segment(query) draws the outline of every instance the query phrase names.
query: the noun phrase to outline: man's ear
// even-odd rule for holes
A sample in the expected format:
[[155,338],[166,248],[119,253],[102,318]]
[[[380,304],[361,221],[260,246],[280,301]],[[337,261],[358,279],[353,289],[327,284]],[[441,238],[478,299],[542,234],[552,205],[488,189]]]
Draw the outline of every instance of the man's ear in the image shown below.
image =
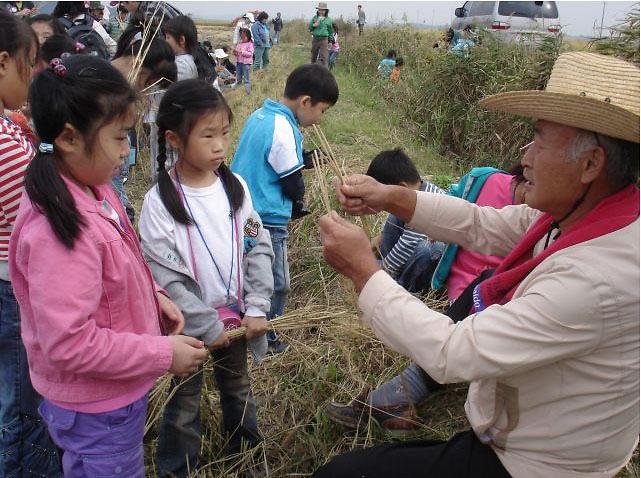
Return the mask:
[[311,96],[307,95],[304,95],[298,98],[298,102],[300,107],[308,108],[313,105],[312,104],[312,100]]
[[598,146],[587,152],[584,161],[581,178],[582,184],[588,184],[594,181],[598,177],[600,176],[605,169],[606,165],[606,155],[603,147]]
[[66,122],[61,133],[55,138],[54,142],[56,150],[61,152],[63,155],[80,154],[85,154],[85,144],[83,136],[80,133],[74,126]]
[[166,130],[164,136],[166,141],[172,148],[176,150],[180,150],[181,148],[182,143],[179,136],[173,131],[171,130]]

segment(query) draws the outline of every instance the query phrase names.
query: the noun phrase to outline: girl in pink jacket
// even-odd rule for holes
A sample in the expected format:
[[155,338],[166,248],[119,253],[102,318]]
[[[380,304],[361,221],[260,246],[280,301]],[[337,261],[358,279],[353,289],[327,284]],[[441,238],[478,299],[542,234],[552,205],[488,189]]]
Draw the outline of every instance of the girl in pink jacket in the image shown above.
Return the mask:
[[250,30],[244,28],[240,30],[240,36],[241,40],[234,48],[233,52],[237,60],[237,67],[236,71],[237,75],[237,85],[241,85],[244,80],[246,93],[249,94],[251,90],[250,83],[250,68],[253,62],[254,49],[254,45],[252,41],[252,36]]
[[180,311],[157,287],[143,259],[136,234],[109,183],[130,151],[126,133],[133,127],[135,94],[123,76],[110,63],[93,56],[78,55],[55,60],[32,81],[30,103],[37,132],[42,141],[25,177],[25,189],[30,199],[22,201],[10,243],[9,266],[15,294],[21,309],[22,330],[33,386],[45,398],[38,408],[54,441],[64,451],[63,464],[65,478],[118,475],[145,478],[142,443],[148,392],[157,378],[168,371],[184,377],[195,370],[208,355],[201,341],[180,335],[162,336],[161,329],[174,334],[181,332],[183,321]]

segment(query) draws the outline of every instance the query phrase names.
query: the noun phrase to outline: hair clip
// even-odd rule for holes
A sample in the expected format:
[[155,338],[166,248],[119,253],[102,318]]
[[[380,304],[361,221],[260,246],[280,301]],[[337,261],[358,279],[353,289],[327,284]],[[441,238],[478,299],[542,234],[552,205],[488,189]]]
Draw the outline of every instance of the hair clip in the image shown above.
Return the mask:
[[50,68],[56,76],[63,77],[66,75],[67,70],[65,66],[62,62],[60,58],[55,58],[53,59],[52,59],[49,66]]
[[48,154],[52,154],[54,149],[54,148],[53,144],[49,143],[41,142],[38,149],[42,153]]
[[80,42],[76,42],[75,47],[76,53],[80,53],[81,52],[85,49],[85,45],[84,44]]

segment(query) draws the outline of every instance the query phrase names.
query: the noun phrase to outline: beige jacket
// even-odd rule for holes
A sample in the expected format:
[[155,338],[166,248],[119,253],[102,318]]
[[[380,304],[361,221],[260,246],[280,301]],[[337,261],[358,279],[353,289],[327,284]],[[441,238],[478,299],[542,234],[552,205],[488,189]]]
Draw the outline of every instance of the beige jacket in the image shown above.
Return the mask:
[[[370,277],[358,300],[366,321],[385,344],[414,360],[436,380],[443,383],[470,381],[466,409],[468,419],[480,439],[491,444],[506,469],[515,477],[611,477],[627,462],[636,445],[639,432],[639,219],[619,231],[561,250],[545,260],[518,286],[512,300],[504,306],[495,305],[456,324],[444,315],[429,309],[419,300],[407,293],[382,271]],[[483,208],[451,196],[419,192],[415,214],[409,226],[434,238],[486,254],[506,255],[541,213],[526,206],[509,206],[502,209]],[[535,255],[543,249],[542,241],[536,246]]]

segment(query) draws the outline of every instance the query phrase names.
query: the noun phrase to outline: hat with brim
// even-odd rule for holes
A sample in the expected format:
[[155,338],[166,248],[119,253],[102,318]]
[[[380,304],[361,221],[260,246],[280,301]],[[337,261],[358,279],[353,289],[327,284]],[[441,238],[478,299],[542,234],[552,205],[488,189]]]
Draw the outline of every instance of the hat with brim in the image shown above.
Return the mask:
[[325,2],[319,2],[318,7],[317,5],[316,10],[328,10],[327,3]]
[[227,58],[228,56],[228,54],[223,51],[225,50],[221,49],[215,49],[213,53],[214,57],[220,59]]
[[90,1],[89,4],[89,9],[92,10],[104,10],[104,5],[99,1]]
[[488,109],[562,124],[633,142],[639,143],[639,101],[639,68],[632,64],[614,57],[584,52],[573,52],[560,55],[555,63],[545,90],[541,91],[535,90],[506,92],[492,95],[482,99],[478,104]]

